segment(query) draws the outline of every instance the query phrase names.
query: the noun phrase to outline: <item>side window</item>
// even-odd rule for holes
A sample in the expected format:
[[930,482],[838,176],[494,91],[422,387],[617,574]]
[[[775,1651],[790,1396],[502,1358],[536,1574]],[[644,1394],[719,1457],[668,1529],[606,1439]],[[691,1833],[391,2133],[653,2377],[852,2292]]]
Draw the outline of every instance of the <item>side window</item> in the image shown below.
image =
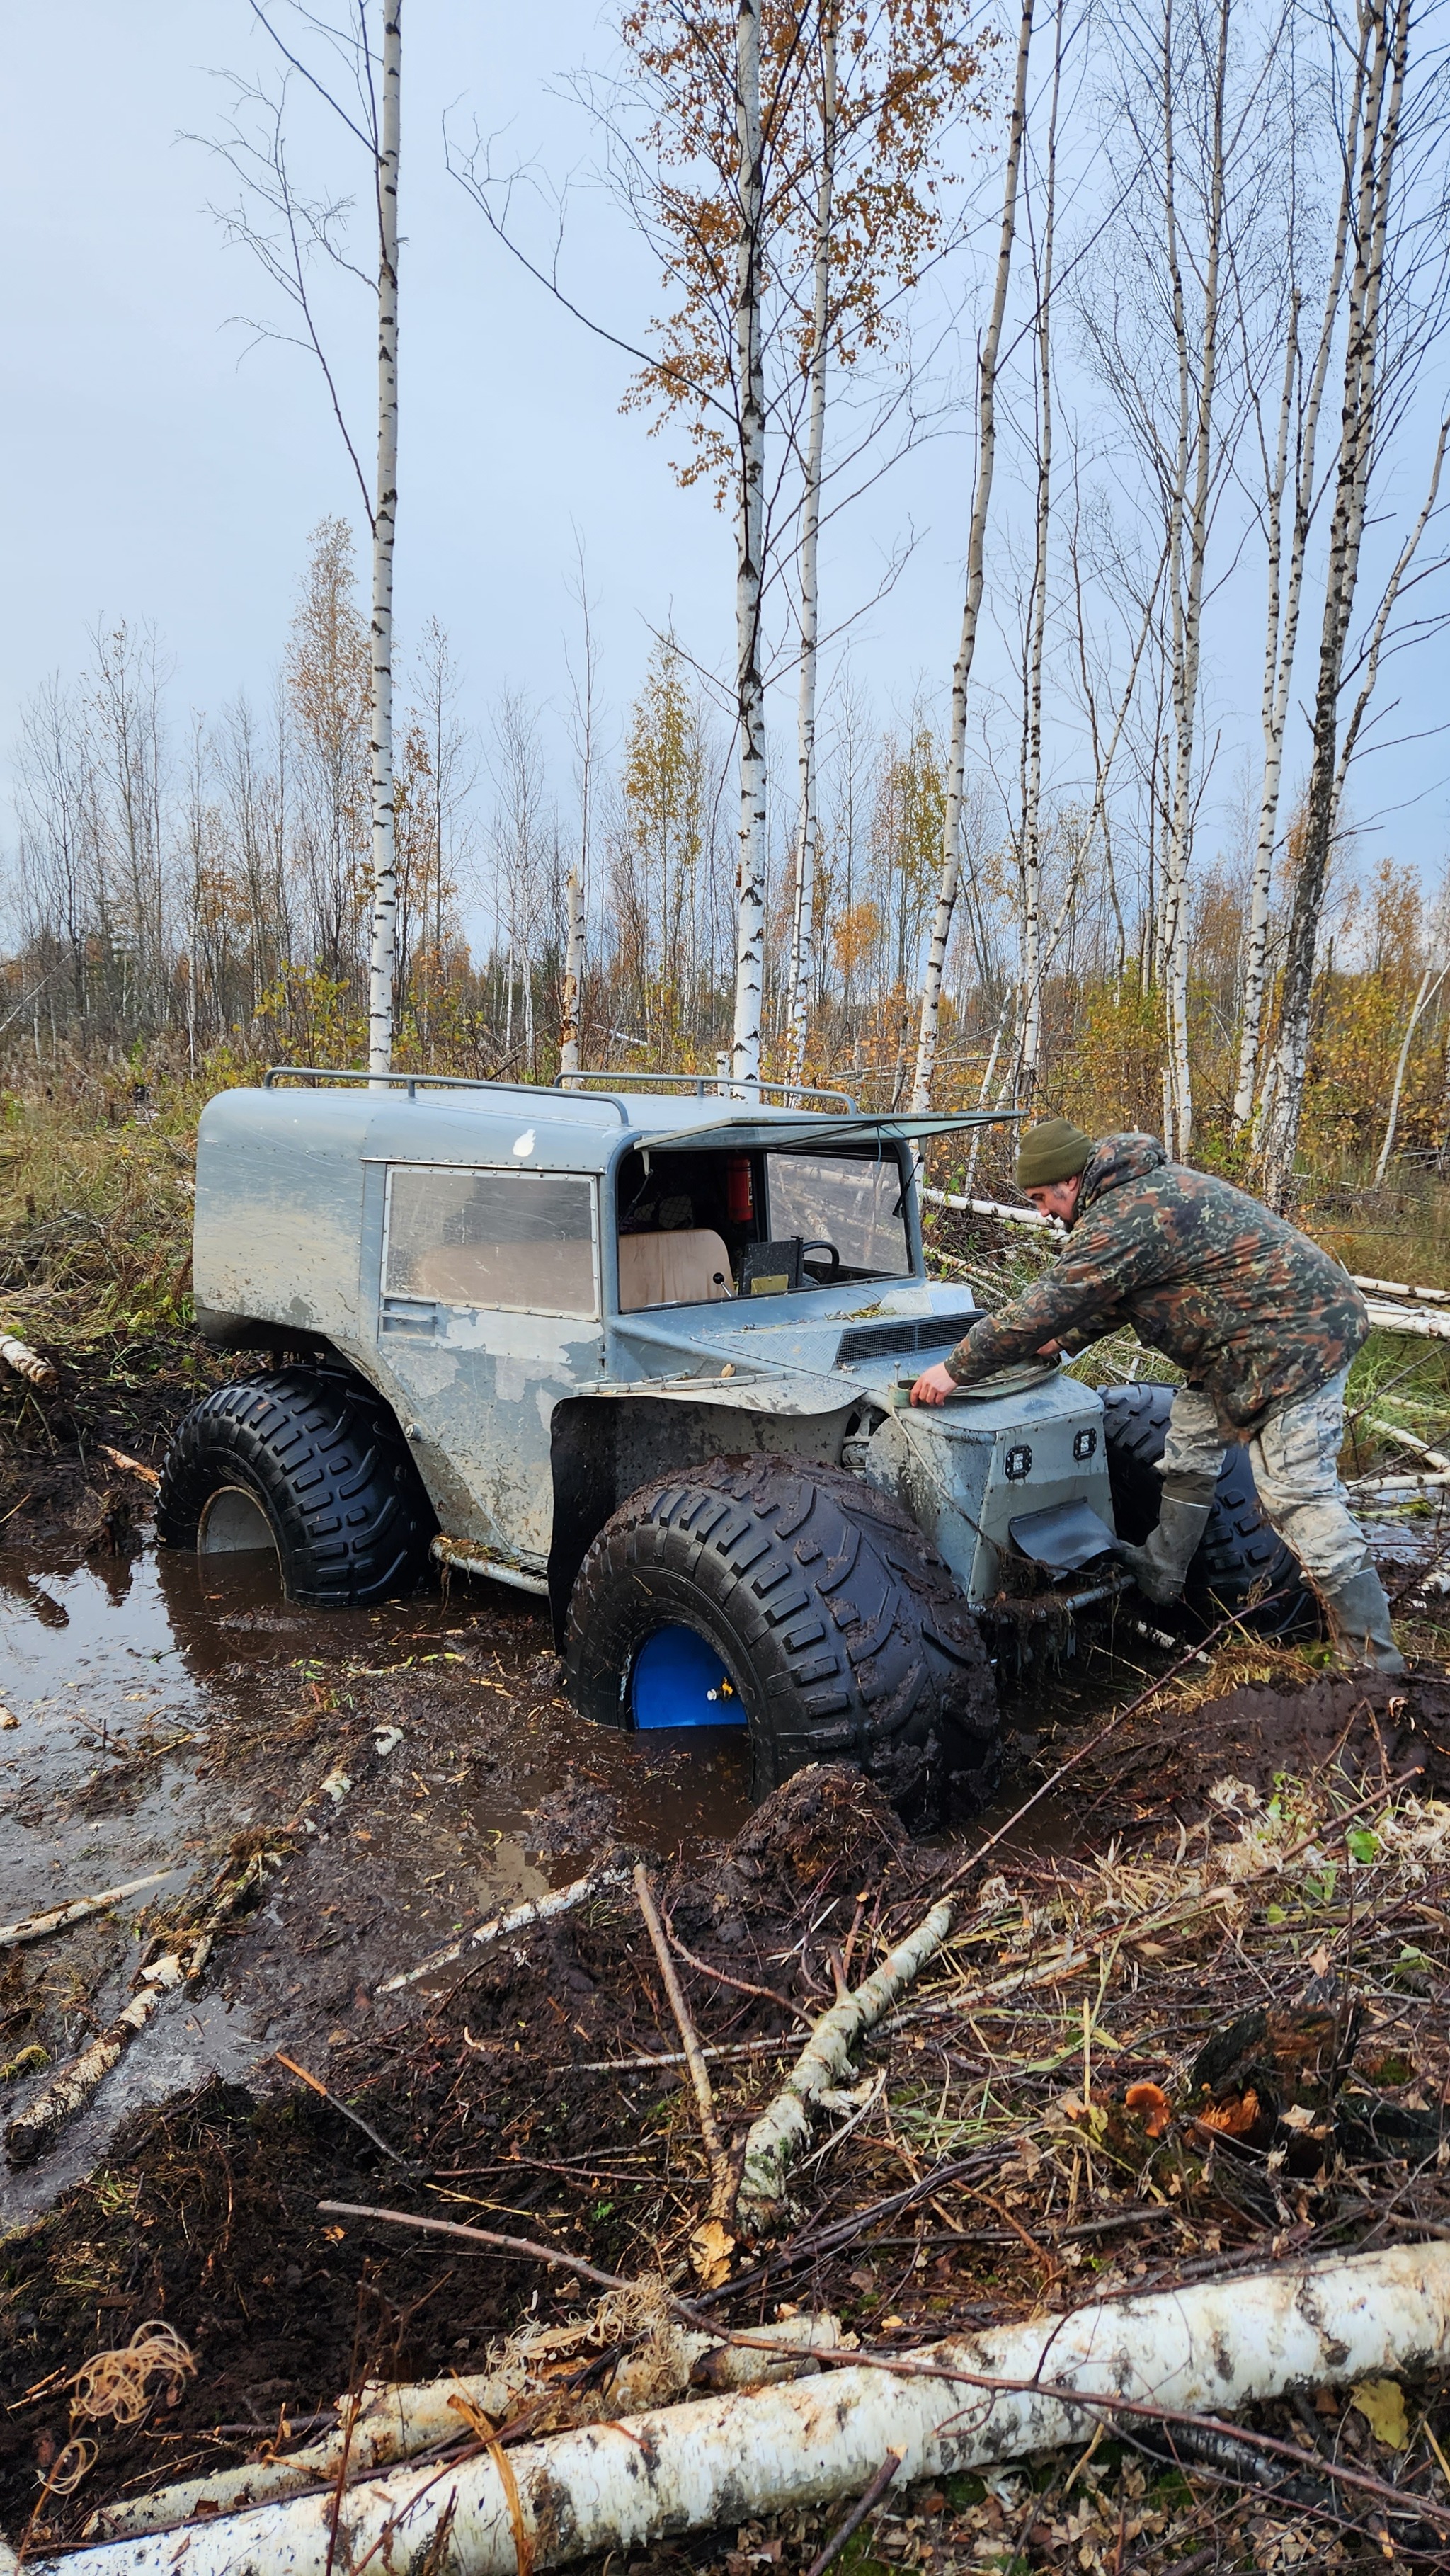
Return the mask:
[[447,1304],[593,1318],[598,1314],[594,1183],[586,1177],[516,1170],[498,1171],[394,1167],[389,1175],[383,1287],[384,1295],[426,1298]]

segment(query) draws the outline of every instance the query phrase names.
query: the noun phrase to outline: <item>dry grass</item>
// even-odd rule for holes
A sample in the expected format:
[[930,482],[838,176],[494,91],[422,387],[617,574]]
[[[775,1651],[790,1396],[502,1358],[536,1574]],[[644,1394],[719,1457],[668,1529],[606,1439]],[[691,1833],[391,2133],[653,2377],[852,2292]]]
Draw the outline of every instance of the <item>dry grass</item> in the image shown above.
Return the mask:
[[243,1069],[217,1058],[196,1073],[159,1055],[113,1065],[63,1061],[38,1079],[34,1070],[12,1062],[0,1100],[0,1318],[47,1353],[72,1363],[100,1361],[133,1343],[177,1342],[190,1327],[190,1264],[195,1124],[204,1098]]

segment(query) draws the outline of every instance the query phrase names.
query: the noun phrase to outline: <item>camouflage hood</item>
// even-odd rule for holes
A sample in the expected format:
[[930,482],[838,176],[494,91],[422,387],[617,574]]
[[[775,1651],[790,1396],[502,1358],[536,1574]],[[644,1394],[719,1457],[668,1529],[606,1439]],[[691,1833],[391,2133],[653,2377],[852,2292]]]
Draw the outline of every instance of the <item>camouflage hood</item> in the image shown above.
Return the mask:
[[1099,1138],[1083,1174],[1083,1186],[1072,1222],[1075,1226],[1102,1195],[1129,1182],[1139,1181],[1168,1166],[1169,1157],[1157,1138],[1140,1130]]
[[1071,1352],[1128,1325],[1146,1348],[1162,1353],[1211,1398],[1224,1436],[1250,1435],[1275,1406],[1312,1391],[1349,1364],[1369,1328],[1364,1302],[1339,1263],[1285,1220],[1218,1177],[1172,1162],[1156,1138],[1134,1131],[1100,1139],[1088,1163],[1069,1239],[1055,1264],[1035,1287],[998,1314],[975,1325],[946,1365],[963,1384],[1057,1342]]

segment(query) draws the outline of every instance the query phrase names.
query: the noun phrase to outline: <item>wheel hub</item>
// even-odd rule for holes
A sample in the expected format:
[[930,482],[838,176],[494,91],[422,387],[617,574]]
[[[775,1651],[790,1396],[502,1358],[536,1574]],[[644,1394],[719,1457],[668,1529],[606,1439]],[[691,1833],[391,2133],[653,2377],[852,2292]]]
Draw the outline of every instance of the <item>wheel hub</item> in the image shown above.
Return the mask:
[[631,1698],[634,1727],[642,1730],[676,1727],[745,1726],[746,1712],[720,1654],[694,1629],[674,1623],[650,1635],[636,1657],[631,1678]]

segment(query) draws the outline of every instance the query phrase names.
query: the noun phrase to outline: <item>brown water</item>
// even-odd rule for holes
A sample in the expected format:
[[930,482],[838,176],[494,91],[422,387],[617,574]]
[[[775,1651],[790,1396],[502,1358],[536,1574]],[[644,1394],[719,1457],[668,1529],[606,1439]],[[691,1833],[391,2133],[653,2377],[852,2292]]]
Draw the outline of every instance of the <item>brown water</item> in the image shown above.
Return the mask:
[[[477,1838],[501,1837],[529,1848],[533,1789],[571,1780],[600,1789],[614,1804],[614,1831],[667,1850],[734,1831],[748,1811],[743,1731],[679,1730],[638,1737],[586,1725],[554,1692],[541,1708],[535,1667],[551,1650],[546,1616],[483,1584],[370,1613],[309,1611],[283,1601],[265,1561],[242,1558],[223,1566],[147,1551],[128,1561],[70,1563],[30,1552],[0,1551],[0,1700],[19,1725],[0,1734],[0,1875],[4,1914],[11,1918],[176,1861],[182,1869],[212,1820],[212,1754],[269,1708],[279,1679],[314,1697],[381,1680],[417,1700],[463,1663],[484,1689],[476,1730],[490,1763],[459,1783],[463,1815]],[[538,1846],[543,1884],[574,1874],[548,1848],[559,1840],[553,1820],[544,1815]],[[225,1805],[233,1828],[268,1819],[246,1800]]]
[[[314,2063],[334,2024],[355,2021],[378,1984],[498,1908],[575,1877],[609,1840],[670,1854],[734,1832],[749,1811],[744,1730],[626,1733],[587,1725],[565,1702],[543,1607],[483,1582],[369,1612],[314,1612],[283,1601],[268,1559],[205,1562],[148,1548],[128,1559],[81,1560],[52,1551],[0,1551],[0,1703],[16,1723],[0,1731],[0,1924],[165,1870],[167,1877],[93,1922],[0,1957],[0,2064],[38,2037],[57,2060],[83,2045],[125,2002],[138,1961],[138,1917],[208,1879],[240,1831],[292,1823],[295,1847],[260,1909],[195,1995],[172,1998],[43,2165],[22,2177],[0,2170],[0,2218],[21,2219],[95,2162],[124,2112],[216,2073],[249,2080],[279,2043]],[[0,2121],[11,2116],[42,2078],[0,2089]]]

